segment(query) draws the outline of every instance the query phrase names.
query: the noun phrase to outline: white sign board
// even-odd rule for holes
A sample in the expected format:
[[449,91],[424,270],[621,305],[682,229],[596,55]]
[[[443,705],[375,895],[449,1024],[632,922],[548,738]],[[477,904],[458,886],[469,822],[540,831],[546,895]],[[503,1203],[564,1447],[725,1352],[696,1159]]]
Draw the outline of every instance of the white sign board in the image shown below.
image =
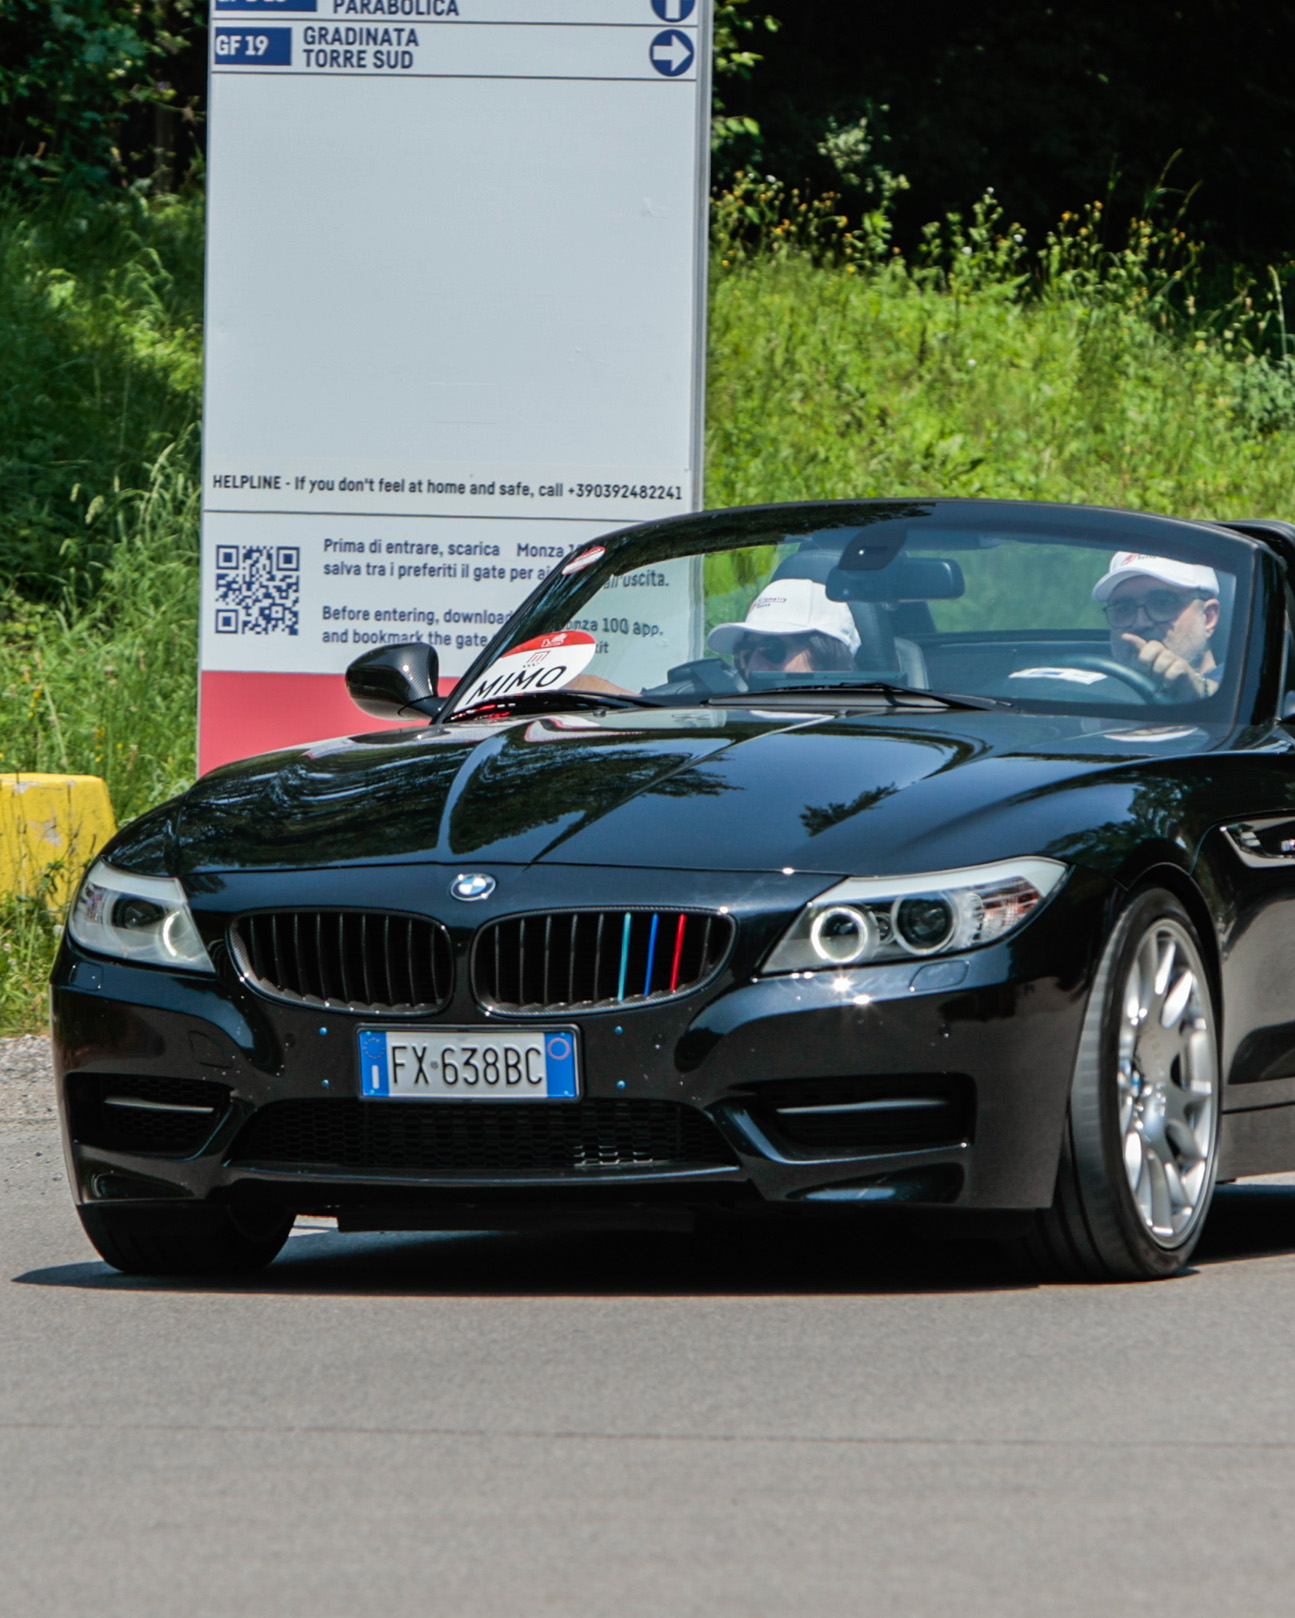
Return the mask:
[[355,655],[385,641],[424,639],[437,648],[443,676],[459,676],[507,615],[572,547],[625,524],[696,509],[700,501],[711,0],[212,0],[200,766],[365,725],[338,676]]

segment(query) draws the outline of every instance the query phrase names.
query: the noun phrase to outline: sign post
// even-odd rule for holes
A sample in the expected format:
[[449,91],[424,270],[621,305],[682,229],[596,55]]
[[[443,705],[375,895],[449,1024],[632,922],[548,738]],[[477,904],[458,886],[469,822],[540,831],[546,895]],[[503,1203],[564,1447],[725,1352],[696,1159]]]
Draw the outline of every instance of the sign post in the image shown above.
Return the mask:
[[629,523],[698,509],[701,494],[711,0],[213,0],[201,644],[200,767],[358,727],[339,673],[368,646],[422,638],[437,648],[443,675],[458,676],[519,602],[572,546]]

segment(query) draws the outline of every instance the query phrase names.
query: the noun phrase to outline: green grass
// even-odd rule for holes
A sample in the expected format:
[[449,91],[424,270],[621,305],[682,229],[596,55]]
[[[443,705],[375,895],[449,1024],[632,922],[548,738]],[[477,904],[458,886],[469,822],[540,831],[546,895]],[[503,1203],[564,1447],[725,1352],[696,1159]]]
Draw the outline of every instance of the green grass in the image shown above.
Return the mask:
[[60,919],[43,892],[26,896],[0,895],[0,1036],[38,1031],[43,1027],[45,1014],[45,983],[58,941]]
[[162,456],[152,469],[146,489],[119,503],[115,521],[121,532],[89,603],[35,601],[12,592],[0,603],[0,772],[33,771],[84,773],[105,777],[118,820],[129,819],[193,781],[194,745],[198,489],[184,462],[181,444]]
[[0,207],[0,568],[6,581],[20,580],[26,593],[61,600],[71,589],[84,600],[120,536],[119,506],[149,481],[149,467],[166,453],[196,469],[201,376],[203,213],[200,203],[171,198],[159,205],[126,196],[119,202],[93,204],[73,198],[31,213],[12,203]]
[[[895,255],[828,267],[765,240],[760,251],[721,251],[712,285],[708,426],[708,504],[722,505],[784,499],[945,494],[1097,503],[1199,517],[1288,514],[1295,505],[1295,432],[1260,430],[1293,419],[1290,397],[1264,399],[1288,386],[1286,372],[1255,354],[1261,318],[1245,302],[1196,324],[1180,271],[1163,260],[1178,243],[1153,237],[1122,253],[1094,254],[1075,225],[1030,266],[1015,242],[958,233],[933,268],[913,267]],[[1048,272],[1025,297],[1024,269]]]
[[[1286,515],[1295,509],[1295,368],[1271,342],[1280,312],[1252,294],[1204,316],[1191,304],[1191,249],[1179,232],[1138,225],[1116,249],[1099,246],[1096,209],[1064,223],[1035,255],[985,207],[930,232],[925,252],[907,263],[890,249],[881,212],[850,233],[828,210],[749,181],[718,205],[712,286],[707,488],[710,505],[810,498],[959,494],[1097,502],[1197,516]],[[201,208],[195,202],[43,215],[0,214],[0,568],[0,770],[67,770],[105,775],[121,821],[180,789],[193,778],[200,345]],[[39,1027],[55,931],[40,900],[0,903],[0,1035]],[[739,595],[750,580],[725,580]]]
[[[0,773],[40,771],[96,774],[105,778],[120,823],[186,787],[194,777],[198,490],[178,448],[156,462],[147,489],[117,506],[119,538],[90,603],[33,601],[13,592],[0,597]],[[37,1029],[44,1020],[44,988],[58,933],[42,895],[31,898],[0,898],[0,1035]]]
[[[202,209],[198,202],[171,200],[158,207],[128,199],[94,206],[73,200],[31,214],[12,204],[0,207],[0,770],[89,773],[105,776],[119,820],[127,820],[192,781],[194,766],[198,436],[201,371]],[[57,935],[56,919],[39,896],[0,899],[0,1035],[39,1028],[44,1018],[44,984]]]

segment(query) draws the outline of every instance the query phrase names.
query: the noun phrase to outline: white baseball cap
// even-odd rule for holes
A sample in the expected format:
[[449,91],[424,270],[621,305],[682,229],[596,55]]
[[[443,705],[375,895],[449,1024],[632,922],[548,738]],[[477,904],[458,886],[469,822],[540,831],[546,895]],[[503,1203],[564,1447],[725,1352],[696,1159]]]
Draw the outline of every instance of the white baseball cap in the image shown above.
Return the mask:
[[1134,577],[1148,577],[1178,589],[1215,596],[1219,593],[1218,578],[1213,568],[1158,556],[1121,550],[1113,555],[1107,571],[1092,590],[1092,600],[1105,602],[1120,583]]
[[787,578],[772,581],[764,588],[749,608],[745,622],[719,624],[707,636],[708,647],[721,654],[733,654],[744,635],[801,635],[813,632],[825,634],[842,642],[853,656],[860,646],[860,638],[850,610],[845,603],[829,601],[823,584],[807,578]]

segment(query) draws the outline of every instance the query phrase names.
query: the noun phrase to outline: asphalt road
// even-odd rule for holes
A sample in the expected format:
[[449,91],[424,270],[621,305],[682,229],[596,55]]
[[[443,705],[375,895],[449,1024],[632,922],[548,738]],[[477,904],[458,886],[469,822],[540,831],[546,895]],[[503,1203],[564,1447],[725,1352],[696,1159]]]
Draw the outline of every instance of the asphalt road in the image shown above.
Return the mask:
[[807,1233],[528,1239],[296,1235],[275,1267],[250,1284],[139,1283],[96,1262],[70,1209],[57,1139],[40,1119],[0,1130],[0,1613],[97,1618],[191,1615],[647,1615],[766,1618],[782,1615],[1288,1614],[1295,1602],[1295,1186],[1223,1192],[1208,1247],[1194,1273],[1174,1283],[1105,1289],[1027,1286],[977,1244],[826,1243]]

